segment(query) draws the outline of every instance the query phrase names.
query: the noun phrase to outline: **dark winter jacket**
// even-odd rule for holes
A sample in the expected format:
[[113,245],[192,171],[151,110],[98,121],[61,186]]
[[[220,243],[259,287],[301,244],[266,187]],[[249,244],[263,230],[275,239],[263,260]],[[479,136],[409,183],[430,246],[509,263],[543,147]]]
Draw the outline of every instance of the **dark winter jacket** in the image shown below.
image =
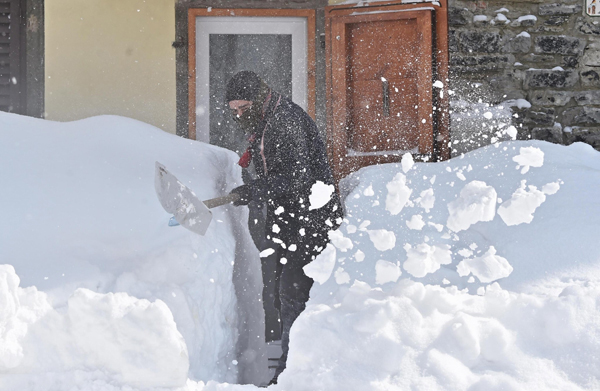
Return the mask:
[[272,230],[272,224],[277,224],[281,232],[273,232],[274,236],[286,241],[292,240],[299,235],[299,230],[303,228],[305,235],[337,228],[341,222],[342,210],[338,194],[334,192],[330,201],[322,208],[309,210],[309,197],[312,185],[319,181],[329,185],[333,184],[333,179],[327,156],[325,145],[312,118],[301,108],[289,99],[274,91],[269,98],[264,117],[257,127],[254,141],[251,143],[252,158],[258,177],[248,184],[251,189],[251,196],[254,201],[267,203],[267,232]]

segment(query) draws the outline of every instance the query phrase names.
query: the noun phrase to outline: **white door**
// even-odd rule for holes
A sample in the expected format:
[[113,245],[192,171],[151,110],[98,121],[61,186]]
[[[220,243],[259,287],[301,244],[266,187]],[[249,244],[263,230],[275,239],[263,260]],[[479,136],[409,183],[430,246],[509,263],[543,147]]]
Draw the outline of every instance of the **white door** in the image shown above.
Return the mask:
[[307,79],[307,19],[303,17],[261,17],[239,16],[198,16],[196,20],[196,139],[238,151],[244,143],[243,136],[231,119],[224,97],[226,83],[234,74],[242,70],[248,70],[256,72],[274,89],[292,98],[292,100],[306,110],[308,98]]

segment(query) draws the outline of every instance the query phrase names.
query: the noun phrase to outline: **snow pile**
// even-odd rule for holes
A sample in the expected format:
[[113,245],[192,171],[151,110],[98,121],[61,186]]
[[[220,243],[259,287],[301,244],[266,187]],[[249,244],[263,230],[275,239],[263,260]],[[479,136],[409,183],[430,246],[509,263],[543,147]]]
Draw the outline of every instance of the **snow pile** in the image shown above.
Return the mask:
[[[537,141],[509,142],[491,145],[443,163],[416,163],[406,156],[401,163],[366,167],[342,182],[347,217],[320,256],[303,270],[315,280],[307,307],[292,328],[288,365],[272,391],[357,390],[600,390],[600,312],[596,309],[600,298],[600,154],[581,142],[567,147]],[[169,217],[154,198],[153,179],[154,162],[158,159],[203,199],[219,196],[240,182],[235,156],[216,148],[172,136],[138,122],[114,117],[101,117],[64,125],[0,113],[0,180],[4,186],[0,198],[0,368],[0,389],[129,391],[155,389],[178,391],[251,390],[257,387],[228,384],[245,379],[264,382],[262,347],[260,258],[274,250],[257,253],[242,222],[248,218],[244,208],[222,207],[213,210],[213,221],[205,237],[166,224]],[[313,207],[329,197],[329,188],[315,188]]]
[[19,287],[19,279],[11,265],[0,265],[0,301],[7,310],[2,315],[0,340],[3,347],[0,351],[0,373],[18,369],[16,373],[33,371],[44,372],[84,370],[88,368],[102,368],[106,376],[117,382],[139,387],[160,386],[176,386],[185,384],[188,375],[189,359],[184,339],[178,331],[172,315],[165,303],[159,300],[153,303],[132,297],[123,292],[102,294],[82,288],[76,290],[69,299],[66,308],[55,310],[45,294],[31,287],[26,289]]
[[159,160],[202,200],[218,196],[242,182],[236,155],[222,149],[176,137],[151,126],[130,119],[105,116],[65,124],[0,113],[0,216],[0,368],[0,389],[42,390],[59,389],[87,389],[110,390],[155,387],[183,387],[192,380],[263,383],[267,375],[264,351],[264,318],[260,296],[261,289],[260,258],[244,223],[247,209],[228,206],[213,209],[213,219],[205,236],[199,236],[180,227],[167,227],[170,216],[162,209],[154,191],[154,164]]
[[293,373],[284,373],[280,379],[280,390],[490,390],[598,390],[598,369],[600,365],[598,336],[600,320],[596,305],[600,297],[600,284],[583,285],[576,283],[563,289],[561,294],[548,297],[505,291],[496,284],[489,285],[480,296],[474,296],[456,289],[424,284],[401,278],[393,287],[384,291],[357,280],[347,289],[342,297],[309,306],[292,329],[289,368]]
[[[600,316],[596,304],[600,299],[600,249],[597,245],[600,222],[600,154],[584,143],[565,147],[537,141],[500,143],[469,153],[463,157],[440,163],[416,164],[406,172],[402,163],[367,167],[347,178],[341,186],[345,193],[346,221],[332,237],[344,236],[344,248],[337,248],[334,240],[323,254],[305,268],[314,270],[321,265],[321,273],[312,289],[309,304],[292,329],[288,369],[281,375],[278,390],[327,390],[331,389],[394,390],[422,389],[443,390],[591,390],[600,388]],[[353,250],[349,253],[347,239],[352,240]]]

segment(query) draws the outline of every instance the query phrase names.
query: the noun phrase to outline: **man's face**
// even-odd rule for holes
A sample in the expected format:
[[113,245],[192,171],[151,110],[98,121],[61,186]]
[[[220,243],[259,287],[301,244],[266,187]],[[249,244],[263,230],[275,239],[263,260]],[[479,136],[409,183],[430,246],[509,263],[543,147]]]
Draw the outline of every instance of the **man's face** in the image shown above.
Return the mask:
[[251,108],[253,103],[252,101],[242,100],[234,100],[229,102],[229,105],[231,110],[234,117],[235,118],[241,118],[245,111],[246,111]]
[[261,109],[260,105],[254,106],[252,101],[244,100],[234,100],[229,102],[229,105],[234,119],[240,126],[244,131],[250,133],[254,132],[256,127],[260,121],[261,115]]

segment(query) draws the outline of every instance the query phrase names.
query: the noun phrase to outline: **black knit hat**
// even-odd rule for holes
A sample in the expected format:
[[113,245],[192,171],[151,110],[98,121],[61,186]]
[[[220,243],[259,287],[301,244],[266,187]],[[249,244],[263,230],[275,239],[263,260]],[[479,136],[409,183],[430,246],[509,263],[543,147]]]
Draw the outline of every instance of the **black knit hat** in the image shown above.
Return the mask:
[[225,97],[227,102],[235,100],[241,100],[254,101],[259,93],[262,79],[256,73],[249,71],[241,71],[234,75],[228,83],[226,89],[226,93]]

